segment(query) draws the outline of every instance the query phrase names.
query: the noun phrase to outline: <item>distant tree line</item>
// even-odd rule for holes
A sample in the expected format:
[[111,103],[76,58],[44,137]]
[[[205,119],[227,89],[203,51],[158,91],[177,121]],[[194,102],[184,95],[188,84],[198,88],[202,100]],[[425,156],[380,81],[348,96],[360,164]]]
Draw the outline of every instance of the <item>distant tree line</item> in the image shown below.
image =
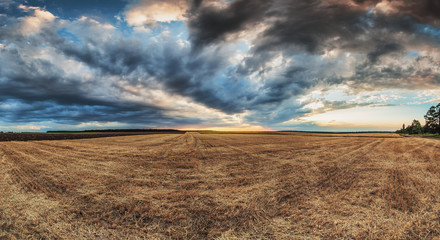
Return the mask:
[[89,133],[112,132],[181,132],[180,130],[170,129],[93,129],[92,130],[72,131],[66,130],[50,131],[45,132],[47,133]]
[[425,125],[423,127],[421,124],[418,120],[413,120],[412,124],[405,127],[404,123],[401,129],[397,131],[398,133],[411,134],[420,134],[427,133],[436,134],[440,134],[440,103],[436,105],[438,106],[431,106],[424,117],[425,121]]

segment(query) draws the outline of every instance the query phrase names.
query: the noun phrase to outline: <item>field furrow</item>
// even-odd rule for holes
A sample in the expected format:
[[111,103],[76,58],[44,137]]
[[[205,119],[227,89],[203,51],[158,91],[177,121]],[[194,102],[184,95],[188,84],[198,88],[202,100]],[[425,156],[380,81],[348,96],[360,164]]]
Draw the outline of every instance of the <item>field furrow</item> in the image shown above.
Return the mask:
[[440,236],[440,143],[437,139],[405,138],[392,134],[318,134],[298,133],[268,134],[202,134],[189,132],[185,134],[157,134],[89,139],[50,141],[4,142],[0,146],[0,239],[176,239],[331,239],[335,238],[358,239],[432,239]]

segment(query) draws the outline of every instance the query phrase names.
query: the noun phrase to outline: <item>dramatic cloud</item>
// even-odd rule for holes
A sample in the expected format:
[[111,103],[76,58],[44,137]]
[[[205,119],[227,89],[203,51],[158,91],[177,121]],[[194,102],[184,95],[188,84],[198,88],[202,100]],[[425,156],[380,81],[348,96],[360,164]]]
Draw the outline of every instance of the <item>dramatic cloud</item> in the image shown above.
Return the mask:
[[252,1],[244,0],[238,0],[231,3],[226,7],[221,8],[210,5],[203,5],[196,7],[196,11],[193,11],[193,16],[189,23],[190,28],[192,31],[192,40],[195,47],[202,45],[206,45],[210,43],[219,41],[224,39],[225,35],[237,32],[249,27],[252,23],[256,23],[261,17],[272,1],[256,0]]
[[[208,0],[202,1],[172,0],[160,1],[131,1],[109,18],[87,14],[66,19],[41,5],[7,1],[0,3],[0,111],[3,123],[21,122],[24,127],[30,122],[36,126],[51,125],[86,126],[90,123],[103,126],[180,127],[236,127],[281,129],[312,116],[336,110],[388,105],[379,98],[362,101],[355,100],[362,94],[394,90],[415,92],[440,89],[440,26],[439,5],[437,1],[345,0],[273,0],[269,1],[249,0],[220,1]],[[331,97],[335,89],[345,89],[349,97]],[[392,105],[405,104],[405,101],[422,101],[417,97],[397,99]],[[319,92],[325,97],[318,99],[311,97],[314,92]]]
[[[430,75],[429,82],[436,84],[438,68],[434,66],[438,57],[438,29],[432,26],[422,26],[417,21],[427,22],[428,20],[419,17],[427,6],[437,5],[430,1],[422,1],[418,7],[414,7],[415,3],[410,1],[404,4],[400,1],[355,1],[351,4],[343,1],[273,1],[270,7],[264,6],[264,14],[258,9],[251,14],[235,13],[233,6],[237,4],[253,3],[256,1],[236,1],[227,9],[218,9],[217,14],[209,14],[214,18],[210,21],[205,21],[203,13],[189,23],[192,30],[195,47],[215,43],[229,34],[233,34],[239,31],[247,31],[258,22],[265,21],[268,26],[257,40],[253,42],[252,55],[244,59],[239,72],[247,75],[256,71],[267,70],[268,64],[278,53],[286,57],[292,57],[305,52],[313,56],[327,56],[330,52],[356,54],[356,65],[352,70],[353,74],[349,78],[357,78],[361,74],[376,74],[380,76],[378,83],[385,78],[392,80],[401,79],[415,74]],[[433,61],[420,67],[418,58],[409,63],[405,56],[410,51],[425,51],[427,47],[434,50],[430,57]],[[383,66],[375,67],[383,57],[394,57],[393,62],[397,58],[411,65],[406,69],[399,68],[382,61]],[[227,22],[235,18],[240,19],[228,25],[229,29],[220,29],[214,32],[209,31],[216,28],[216,23]],[[317,76],[340,84],[340,77],[333,78],[329,76]],[[295,63],[288,68],[303,69]],[[419,86],[420,81],[414,78],[414,84]],[[312,81],[307,81],[305,87],[309,87]],[[418,42],[423,42],[423,45],[416,46]],[[414,22],[406,17],[414,17]],[[400,76],[392,74],[400,71]],[[312,68],[320,69],[319,65]],[[371,63],[364,63],[367,59]],[[406,82],[412,79],[405,78]],[[296,78],[289,77],[291,81]],[[229,10],[229,14],[223,14]],[[214,23],[210,27],[209,22]],[[334,74],[346,74],[346,72]],[[432,19],[436,16],[431,14]],[[360,81],[366,80],[361,77]]]

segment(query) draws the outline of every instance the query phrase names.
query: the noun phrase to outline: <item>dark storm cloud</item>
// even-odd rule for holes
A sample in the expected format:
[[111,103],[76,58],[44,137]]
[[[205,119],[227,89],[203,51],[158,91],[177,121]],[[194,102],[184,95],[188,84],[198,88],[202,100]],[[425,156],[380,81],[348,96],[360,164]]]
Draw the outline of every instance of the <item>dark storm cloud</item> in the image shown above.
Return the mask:
[[202,46],[215,42],[223,40],[226,35],[232,33],[237,32],[249,26],[249,24],[256,23],[260,20],[263,14],[270,5],[272,1],[264,0],[255,0],[251,1],[247,0],[235,0],[226,9],[218,9],[211,6],[200,7],[201,1],[195,1],[194,5],[197,6],[197,11],[191,17],[192,20],[189,21],[189,26],[192,33],[192,39],[195,47]]
[[211,7],[201,8],[196,15],[195,13],[189,23],[192,35],[193,44],[197,47],[217,42],[229,34],[249,29],[255,24],[264,22],[271,26],[262,34],[263,39],[259,41],[258,48],[261,52],[272,48],[284,49],[287,45],[296,44],[311,52],[319,51],[319,46],[326,39],[337,37],[352,38],[354,35],[363,31],[362,11],[358,9],[353,9],[342,5],[338,6],[334,5],[324,5],[322,1],[317,0],[305,1],[263,1],[241,0],[234,2],[224,9],[216,9]]
[[397,15],[408,15],[422,23],[431,24],[435,25],[440,26],[440,2],[437,0],[416,0],[396,1],[392,1],[388,0],[388,3],[397,10]]
[[64,43],[58,45],[58,49],[64,54],[86,64],[91,67],[100,69],[105,73],[114,75],[131,73],[141,66],[148,70],[148,66],[150,66],[148,53],[145,51],[137,41],[129,41],[122,39],[116,43],[101,43],[90,40],[86,41],[81,47],[74,44]]
[[391,42],[392,43],[387,43],[379,44],[377,45],[375,50],[367,54],[368,58],[371,62],[372,63],[376,63],[379,57],[391,53],[403,50],[403,48],[400,44]]
[[256,104],[276,104],[281,102],[294,96],[298,96],[304,93],[306,89],[314,85],[313,79],[310,79],[309,74],[309,70],[303,67],[298,67],[294,66],[289,68],[282,74],[271,81],[265,84],[262,88],[265,94],[263,94],[257,98]]
[[42,101],[22,102],[15,102],[16,107],[13,112],[6,109],[0,109],[2,116],[2,121],[8,121],[18,123],[51,121],[55,123],[73,125],[85,122],[116,122],[137,125],[141,124],[142,127],[157,127],[167,125],[200,123],[200,120],[191,118],[181,119],[177,119],[173,117],[166,116],[156,109],[147,109],[134,105],[131,106],[127,105],[123,106],[89,105],[84,104],[76,105],[72,102],[67,105],[63,105],[50,101]]
[[[422,23],[438,23],[440,15],[439,2],[434,0],[412,1],[363,1],[359,0],[347,1],[314,0],[308,1],[287,0],[267,1],[239,0],[232,3],[225,9],[216,9],[212,7],[200,8],[191,18],[189,22],[191,37],[194,47],[198,48],[224,39],[228,34],[252,30],[252,26],[258,23],[266,23],[269,27],[257,39],[254,51],[259,53],[275,50],[287,50],[295,47],[295,49],[302,48],[310,53],[319,53],[323,50],[332,48],[358,46],[371,40],[358,38],[367,34],[373,37],[378,37],[382,34],[389,35],[388,30],[392,33],[402,31],[411,33],[415,31],[415,23],[418,21]],[[373,13],[369,12],[372,7],[378,6],[378,4],[387,4],[393,10],[389,13],[381,12],[379,8]]]
[[[346,51],[361,54],[370,61],[365,66],[361,57],[354,76],[350,78],[360,82],[356,86],[362,86],[365,81],[364,76],[374,82],[373,77],[379,77],[374,86],[401,88],[398,81],[411,73],[402,73],[398,76],[398,69],[375,67],[371,65],[380,64],[380,59],[393,57],[400,58],[405,55],[409,47],[421,43],[430,47],[438,49],[439,40],[436,34],[427,34],[421,31],[420,23],[436,24],[440,13],[438,1],[405,1],[355,0],[351,1],[333,0],[289,1],[285,0],[273,1],[266,1],[263,8],[254,7],[255,11],[249,9],[237,11],[235,7],[239,5],[255,4],[259,1],[243,0],[234,2],[224,9],[200,8],[199,12],[192,15],[189,24],[193,48],[199,48],[212,44],[218,44],[229,35],[240,32],[253,31],[252,27],[259,23],[264,23],[268,27],[252,42],[253,46],[251,53],[237,66],[236,75],[243,77],[257,73],[262,76],[271,69],[269,63],[276,57],[280,55],[286,58],[295,55],[305,54],[318,56],[332,50]],[[288,77],[280,75],[265,84],[264,91],[268,94],[261,98],[260,102],[281,102],[290,97],[302,94],[319,83],[338,84],[348,79],[337,75],[333,76],[327,71],[318,71],[324,66],[314,65],[315,71],[309,71],[300,78],[296,75]],[[308,67],[296,62],[286,67],[293,69]],[[408,78],[406,85],[419,85],[417,81],[411,82],[414,78]],[[412,75],[419,71],[429,74],[427,70],[413,69]],[[408,67],[402,71],[411,71],[412,67]],[[432,79],[437,79],[437,75],[431,75]],[[387,5],[387,12],[382,8]],[[227,27],[221,27],[223,22]]]
[[[92,121],[111,121],[132,124],[144,123],[172,125],[203,122],[200,118],[170,116],[180,110],[174,106],[160,106],[138,92],[145,89],[163,91],[169,97],[181,97],[214,110],[228,114],[244,113],[247,123],[268,125],[277,124],[308,113],[304,106],[308,103],[297,100],[315,89],[343,85],[351,87],[353,91],[381,89],[425,89],[440,85],[439,67],[435,65],[437,58],[422,56],[431,49],[438,50],[440,41],[438,25],[438,5],[437,1],[321,0],[302,1],[298,0],[246,0],[224,1],[223,9],[208,1],[188,1],[187,12],[188,39],[172,36],[173,23],[157,23],[150,34],[135,33],[107,24],[99,18],[61,19],[64,15],[58,12],[58,19],[46,22],[35,19],[38,29],[28,35],[19,29],[26,16],[33,16],[32,9],[7,15],[5,23],[0,25],[0,106],[17,106],[15,111],[0,110],[7,121],[43,121],[47,119],[71,124]],[[239,40],[247,41],[249,49],[234,45]],[[338,103],[325,105],[334,109],[342,108]],[[257,38],[239,39],[245,36],[255,36]],[[88,7],[83,1],[79,6]],[[138,4],[128,4],[134,8]],[[165,34],[154,34],[161,31]]]
[[406,14],[397,14],[389,15],[378,12],[374,13],[369,13],[367,8],[358,8],[337,4],[326,3],[326,1],[315,0],[315,1],[286,2],[282,5],[273,7],[276,16],[281,16],[258,38],[254,51],[257,53],[276,50],[281,51],[292,49],[296,51],[303,49],[309,53],[314,54],[322,54],[323,50],[340,49],[362,53],[370,52],[371,60],[376,60],[375,57],[396,51],[400,49],[399,42],[403,39],[396,39],[394,35],[399,33],[414,34],[417,30],[416,22],[412,21]]
[[332,5],[326,6],[322,6],[322,1],[301,1],[292,3],[288,1],[279,6],[274,6],[272,15],[277,16],[281,16],[264,32],[262,37],[258,42],[256,49],[257,52],[262,51],[286,49],[295,46],[302,48],[311,53],[318,53],[325,48],[332,48],[332,42],[328,43],[327,40],[332,39],[336,39],[340,42],[344,42],[348,39],[353,39],[358,35],[364,32],[365,28],[365,23],[362,18],[361,11],[343,6],[337,7]]
[[191,0],[193,1],[189,1],[190,13],[190,14],[197,10],[201,5],[203,1],[204,0]]
[[[100,105],[86,105],[89,104],[93,104],[93,101],[85,103],[80,102],[75,104],[75,100],[66,105],[51,101],[32,99],[23,99],[17,100],[8,96],[8,98],[2,99],[2,102],[16,105],[14,111],[6,111],[6,109],[0,109],[3,117],[2,120],[6,120],[18,122],[35,122],[51,120],[55,122],[64,123],[75,124],[79,122],[90,121],[101,121],[105,122],[112,121],[120,121],[121,115],[125,115],[128,117],[135,117],[143,112],[147,116],[151,116],[150,120],[159,117],[155,111],[147,110],[142,111],[138,109],[131,111],[128,109],[121,111],[122,109],[110,106]],[[127,120],[134,119],[132,118],[128,118]],[[50,95],[47,99],[51,99]],[[150,121],[145,123],[152,123]]]

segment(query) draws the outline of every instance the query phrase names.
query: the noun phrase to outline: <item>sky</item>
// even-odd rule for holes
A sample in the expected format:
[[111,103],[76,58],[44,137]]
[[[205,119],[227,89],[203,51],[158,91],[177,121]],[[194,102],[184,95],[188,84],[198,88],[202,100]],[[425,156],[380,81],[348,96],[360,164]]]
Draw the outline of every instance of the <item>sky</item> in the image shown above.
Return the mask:
[[440,102],[440,0],[160,0],[1,0],[0,5],[0,131],[24,131],[73,130],[120,128],[156,128],[234,130],[381,131],[396,130],[416,119],[423,123],[423,116],[431,106]]

